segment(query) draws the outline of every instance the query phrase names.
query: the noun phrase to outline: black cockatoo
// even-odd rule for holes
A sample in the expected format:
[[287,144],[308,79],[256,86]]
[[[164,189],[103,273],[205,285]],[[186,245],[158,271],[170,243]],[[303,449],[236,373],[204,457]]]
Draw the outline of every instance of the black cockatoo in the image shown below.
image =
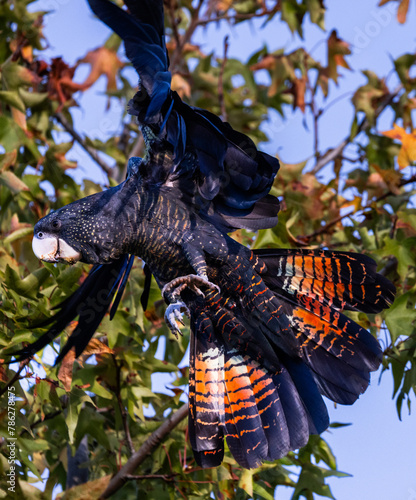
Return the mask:
[[279,167],[278,160],[258,150],[251,140],[209,112],[186,105],[170,87],[171,76],[164,38],[163,1],[125,0],[128,12],[107,0],[88,0],[93,12],[124,40],[126,53],[140,76],[139,90],[129,105],[129,113],[136,115],[147,146],[145,158],[130,158],[127,180],[115,187],[72,203],[41,219],[35,226],[33,244],[35,255],[48,262],[83,262],[95,264],[81,287],[60,305],[60,310],[49,320],[50,330],[35,342],[16,353],[17,359],[28,358],[58,335],[78,315],[78,324],[58,357],[59,362],[73,346],[78,357],[88,343],[109,307],[114,316],[135,256],[141,257],[161,288],[168,305],[165,318],[175,334],[183,313],[189,315],[191,328],[189,406],[189,435],[196,460],[203,468],[220,465],[224,451],[224,437],[238,464],[251,469],[266,460],[275,460],[306,444],[311,433],[320,433],[328,427],[328,416],[322,395],[339,404],[351,404],[368,388],[370,373],[379,367],[382,355],[379,343],[370,333],[341,313],[342,309],[377,313],[393,302],[395,287],[376,271],[376,263],[366,255],[322,250],[249,250],[227,235],[237,228],[255,230],[276,225],[279,201],[268,194]]

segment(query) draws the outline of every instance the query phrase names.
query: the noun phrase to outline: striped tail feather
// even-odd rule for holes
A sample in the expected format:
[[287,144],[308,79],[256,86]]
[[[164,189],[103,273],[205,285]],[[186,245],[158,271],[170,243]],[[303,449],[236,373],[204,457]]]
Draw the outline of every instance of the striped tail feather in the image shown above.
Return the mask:
[[394,297],[394,286],[376,272],[376,263],[369,257],[342,252],[314,251],[269,250],[254,252],[249,263],[237,257],[236,266],[238,274],[223,266],[216,277],[224,293],[210,292],[203,300],[199,297],[190,302],[192,335],[189,433],[197,461],[203,468],[220,465],[224,451],[224,437],[233,456],[242,467],[256,468],[265,460],[275,460],[306,444],[310,434],[323,432],[329,425],[328,413],[321,395],[341,404],[351,405],[368,387],[371,372],[377,370],[382,358],[381,346],[370,333],[342,313],[342,308],[375,312],[387,307]]
[[316,250],[261,249],[254,251],[255,256],[260,259],[256,267],[267,266],[260,271],[261,276],[268,287],[294,299],[302,295],[313,298],[326,305],[341,310],[356,310],[368,313],[377,313],[386,308],[394,301],[395,287],[389,280],[376,272],[376,262],[368,256],[349,252],[343,252]]
[[370,382],[370,372],[377,370],[381,362],[382,352],[378,341],[366,330],[341,313],[324,306],[316,301],[311,301],[305,306],[295,305],[287,303],[285,305],[293,329],[302,348],[304,361],[314,374],[315,381],[321,393],[335,402],[348,405],[353,404],[361,394],[365,392]]
[[208,316],[202,311],[198,311],[193,322],[193,333],[191,334],[190,349],[189,390],[189,437],[196,461],[198,465],[205,468],[218,466],[222,461],[224,454],[224,424],[225,420],[224,403],[224,351],[223,346],[214,335],[212,323]]
[[[210,307],[209,314],[202,300],[197,299],[191,310],[192,335],[190,358],[189,414],[189,436],[196,460],[201,467],[214,467],[222,462],[224,451],[224,437],[233,456],[240,465],[246,468],[256,468],[265,460],[276,460],[286,455],[289,451],[305,445],[311,433],[320,433],[329,426],[327,411],[310,370],[299,360],[293,360],[281,352],[281,362],[274,350],[273,355],[267,356],[267,349],[273,350],[265,337],[259,333],[260,338],[252,339],[251,343],[236,343],[235,338],[244,338],[254,334],[245,330],[244,321],[237,321],[234,312],[226,309],[226,300],[219,299],[218,294],[211,294],[207,301]],[[257,344],[261,353],[254,359]],[[276,367],[268,369],[263,364]]]
[[344,309],[349,310],[358,310],[369,313],[379,312],[394,300],[395,288],[388,280],[376,272],[376,263],[367,256],[346,252],[340,252],[304,250],[261,250],[254,253],[258,260],[256,266],[266,284],[270,287],[281,304],[303,352],[304,361],[312,371],[320,393],[340,404],[353,404],[369,385],[371,371],[377,370],[381,362],[382,352],[378,341],[365,329],[340,312]]

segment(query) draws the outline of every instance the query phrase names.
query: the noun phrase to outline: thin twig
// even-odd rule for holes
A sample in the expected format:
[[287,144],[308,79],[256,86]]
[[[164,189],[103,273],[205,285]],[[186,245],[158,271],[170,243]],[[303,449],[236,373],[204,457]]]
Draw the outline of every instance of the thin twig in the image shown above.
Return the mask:
[[[357,136],[363,131],[369,128],[371,125],[366,116],[359,124],[353,137],[349,134],[337,147],[329,150],[317,160],[316,164],[311,171],[311,173],[316,175],[321,169],[341,155],[346,146]],[[379,106],[374,113],[374,117],[377,118],[387,106],[389,106],[393,100],[403,88],[403,85],[399,85],[393,92],[388,94],[381,102]]]
[[277,12],[279,7],[275,7],[272,9],[264,9],[259,12],[246,14],[242,13],[236,13],[231,15],[227,14],[222,15],[207,19],[200,19],[197,24],[200,26],[205,26],[211,23],[225,20],[228,21],[239,21],[273,15]]
[[144,143],[144,139],[142,134],[140,134],[134,143],[129,154],[130,157],[135,157],[140,156],[141,153],[143,153]]
[[182,52],[184,47],[190,40],[195,30],[199,25],[199,16],[200,10],[203,4],[204,0],[199,0],[197,5],[192,12],[191,19],[190,23],[186,31],[183,36],[179,37],[177,44],[171,58],[170,65],[170,69],[174,72],[176,67],[179,63],[182,57]]
[[27,360],[22,361],[20,365],[18,370],[10,381],[7,383],[5,385],[0,391],[0,397],[7,391],[9,387],[13,385],[18,379],[19,381],[20,374],[30,361],[30,359],[25,359]]
[[[310,91],[311,100],[309,105],[312,113],[314,127],[313,131],[314,137],[314,154],[315,158],[319,158],[319,126],[318,122],[323,110],[318,109],[316,104],[315,95],[306,72],[305,79],[306,77],[306,88]],[[304,63],[307,69],[307,55],[305,52]]]
[[229,38],[227,34],[224,39],[224,51],[223,58],[220,70],[219,78],[218,83],[218,96],[222,118],[225,121],[227,121],[227,113],[225,105],[224,95],[223,78],[226,64],[227,60],[227,54],[229,46],[228,42]]
[[116,368],[116,395],[120,412],[121,413],[127,446],[131,455],[135,454],[135,449],[132,440],[128,423],[128,415],[122,401],[121,396],[121,364],[117,363],[115,356],[113,356],[113,360]]
[[179,25],[177,18],[175,18],[175,12],[173,0],[168,1],[168,11],[172,27],[173,39],[174,37],[176,44],[176,48],[181,43],[180,36],[178,29],[178,23]]
[[108,176],[113,176],[113,169],[102,160],[99,156],[96,150],[87,144],[85,140],[80,135],[70,124],[66,118],[59,112],[54,115],[64,128],[79,144],[88,154],[102,169]]
[[126,475],[126,480],[136,480],[157,479],[161,479],[167,482],[173,482],[175,479],[176,474],[166,475],[158,474],[138,475],[132,475],[128,474],[130,475]]
[[[312,239],[319,235],[326,233],[330,228],[345,218],[350,217],[355,212],[351,211],[343,215],[340,215],[335,218],[326,224],[316,231],[305,236],[301,239]],[[361,213],[372,207],[372,205],[381,201],[393,194],[396,194],[391,190],[386,191],[386,192],[375,199],[372,200],[354,214],[356,215]],[[416,182],[416,174],[408,179],[403,180],[399,183],[398,187],[402,187],[409,184]]]
[[178,410],[165,420],[163,424],[158,428],[130,458],[123,468],[112,478],[106,489],[100,497],[100,500],[108,498],[122,487],[128,478],[147,457],[160,443],[188,414],[188,405],[185,404]]

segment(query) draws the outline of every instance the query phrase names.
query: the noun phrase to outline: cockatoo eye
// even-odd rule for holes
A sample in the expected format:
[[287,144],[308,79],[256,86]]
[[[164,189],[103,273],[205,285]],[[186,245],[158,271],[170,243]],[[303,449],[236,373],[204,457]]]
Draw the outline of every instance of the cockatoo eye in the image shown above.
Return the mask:
[[36,234],[36,236],[38,239],[42,239],[44,237],[44,233],[40,231]]

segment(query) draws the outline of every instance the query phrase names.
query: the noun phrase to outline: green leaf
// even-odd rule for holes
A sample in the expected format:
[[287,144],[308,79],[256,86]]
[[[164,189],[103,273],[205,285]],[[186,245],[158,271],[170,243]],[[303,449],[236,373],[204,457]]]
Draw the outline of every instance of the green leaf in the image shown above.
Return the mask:
[[38,292],[40,287],[46,280],[50,276],[49,271],[45,268],[38,269],[23,279],[20,278],[17,272],[8,265],[7,264],[6,269],[4,283],[5,281],[6,286],[19,293],[19,294],[29,298],[36,298]]
[[385,321],[393,342],[396,342],[399,336],[408,336],[410,332],[409,327],[414,324],[416,317],[416,311],[413,304],[409,303],[410,294],[406,293],[396,299],[393,304],[385,313]]
[[46,92],[40,93],[36,92],[28,91],[20,87],[18,92],[21,99],[26,107],[30,108],[38,106],[48,100],[48,93]]
[[9,244],[13,242],[26,237],[33,234],[33,229],[34,228],[30,227],[28,228],[24,228],[18,229],[7,236],[3,241],[4,244]]
[[3,65],[1,69],[2,73],[2,78],[6,86],[9,90],[18,88],[23,85],[29,86],[34,84],[36,80],[36,76],[27,68],[15,62],[8,61],[7,63]]
[[25,105],[18,92],[16,91],[0,91],[0,101],[1,101],[15,108],[24,113],[25,113],[26,110]]
[[85,392],[80,389],[72,388],[69,394],[69,398],[66,418],[65,419],[67,425],[68,431],[69,440],[70,444],[74,444],[74,436],[78,421],[78,417],[82,407],[83,403],[88,402],[94,405],[94,404],[90,397]]
[[266,500],[274,500],[274,498],[273,494],[269,493],[259,482],[255,481],[253,483],[253,492],[260,497],[265,499]]

